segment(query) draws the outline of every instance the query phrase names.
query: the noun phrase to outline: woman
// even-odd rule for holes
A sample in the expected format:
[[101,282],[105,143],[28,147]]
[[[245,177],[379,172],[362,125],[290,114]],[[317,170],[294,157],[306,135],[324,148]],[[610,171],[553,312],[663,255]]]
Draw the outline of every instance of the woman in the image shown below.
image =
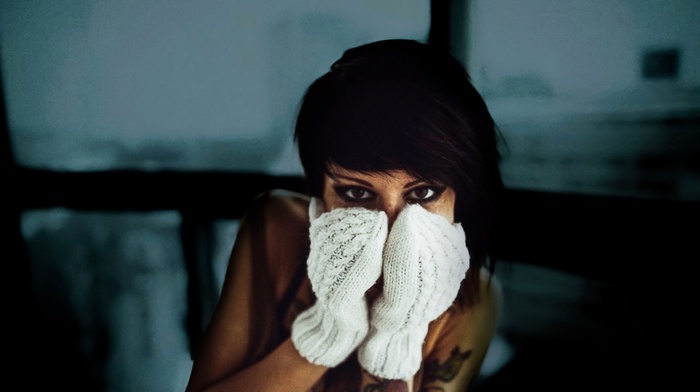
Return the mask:
[[384,40],[347,50],[328,72],[313,83],[305,94],[294,131],[309,188],[309,196],[285,191],[273,191],[260,195],[242,222],[232,253],[218,305],[196,355],[187,391],[366,391],[397,390],[464,391],[475,380],[496,327],[501,297],[489,255],[502,187],[495,126],[486,106],[459,62],[444,52],[412,40]]

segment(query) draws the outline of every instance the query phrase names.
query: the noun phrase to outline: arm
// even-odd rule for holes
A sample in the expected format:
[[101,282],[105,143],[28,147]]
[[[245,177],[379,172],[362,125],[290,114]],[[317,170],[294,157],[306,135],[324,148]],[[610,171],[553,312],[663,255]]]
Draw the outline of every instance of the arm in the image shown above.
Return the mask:
[[[245,368],[243,366],[248,348],[249,329],[251,324],[252,274],[252,239],[249,219],[243,219],[231,255],[220,298],[210,323],[205,332],[194,362],[186,392],[198,391],[237,390],[253,391],[258,390],[273,391],[282,389],[286,391],[309,390],[323,375],[328,368],[313,364],[301,357],[288,339],[261,360]],[[279,217],[279,214],[263,214],[257,219],[265,219],[269,221],[268,215]]]
[[501,287],[497,279],[492,276],[489,282],[489,274],[484,270],[482,274],[480,299],[473,307],[467,308],[453,307],[446,315],[443,322],[438,323],[435,340],[423,363],[421,386],[420,391],[431,392],[466,392],[476,379],[491,342],[496,330],[501,309],[502,299]]
[[373,375],[363,369],[362,374],[362,382],[360,391],[381,391],[404,392],[413,392],[413,380],[392,380]]

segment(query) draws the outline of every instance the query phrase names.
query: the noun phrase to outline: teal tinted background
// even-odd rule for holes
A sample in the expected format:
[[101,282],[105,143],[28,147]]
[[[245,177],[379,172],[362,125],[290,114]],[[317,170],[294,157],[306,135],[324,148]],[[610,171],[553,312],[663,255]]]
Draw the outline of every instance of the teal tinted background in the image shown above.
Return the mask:
[[[292,118],[304,87],[349,45],[392,36],[425,39],[428,27],[428,1],[295,2],[281,1],[174,1],[86,1],[58,2],[17,0],[0,2],[0,32],[3,74],[12,143],[20,165],[61,170],[156,169],[216,169],[300,173],[291,141]],[[511,188],[676,199],[700,199],[697,47],[698,3],[693,1],[481,0],[468,2],[463,20],[465,37],[452,37],[465,45],[452,48],[467,65],[509,144],[504,150],[503,176]],[[21,229],[30,250],[34,292],[51,328],[43,329],[40,343],[50,343],[50,355],[34,358],[31,366],[45,365],[56,385],[99,385],[109,391],[180,390],[191,366],[184,324],[186,281],[181,244],[182,217],[176,210],[153,213],[115,213],[57,208],[23,212]],[[567,354],[551,361],[590,352],[591,345],[630,340],[641,327],[630,313],[638,303],[639,293],[558,271],[506,260],[497,271],[507,291],[504,331],[551,342]],[[238,222],[221,221],[201,229],[213,252],[202,258],[219,285]],[[645,80],[641,71],[644,52],[671,47],[680,53],[677,78]],[[486,372],[497,372],[515,348],[510,341],[500,340],[487,361]],[[527,359],[538,372],[531,372],[539,387],[550,368]],[[581,338],[585,351],[568,343]],[[561,268],[569,264],[568,254],[561,254]],[[215,299],[215,291],[203,294],[205,301]],[[249,184],[230,184],[234,191]],[[582,372],[597,368],[587,363]]]
[[12,143],[19,164],[29,167],[74,170],[96,170],[120,168],[155,169],[213,169],[259,171],[271,173],[300,173],[291,140],[295,110],[307,85],[322,74],[346,48],[382,38],[427,39],[429,24],[429,2],[420,0],[302,1],[259,0],[255,1],[110,1],[84,0],[67,2],[23,1],[3,1],[0,5],[0,31],[3,75]]

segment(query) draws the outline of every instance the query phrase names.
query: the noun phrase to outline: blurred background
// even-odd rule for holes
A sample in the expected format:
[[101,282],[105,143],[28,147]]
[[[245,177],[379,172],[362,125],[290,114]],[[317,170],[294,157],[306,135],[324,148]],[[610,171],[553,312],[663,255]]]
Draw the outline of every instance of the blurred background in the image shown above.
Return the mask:
[[439,45],[462,61],[485,99],[502,134],[502,172],[509,191],[506,223],[500,237],[496,270],[504,289],[504,314],[477,386],[482,390],[511,390],[528,386],[544,390],[571,390],[580,387],[667,387],[682,378],[688,366],[671,354],[688,345],[686,300],[693,283],[684,267],[699,260],[697,248],[700,195],[700,2],[693,0],[362,0],[356,1],[206,0],[73,1],[3,0],[0,4],[0,70],[2,78],[2,215],[4,255],[5,342],[14,377],[28,370],[25,391],[60,387],[77,391],[182,391],[189,375],[192,351],[216,301],[239,220],[254,196],[271,187],[302,190],[301,171],[292,138],[296,110],[306,87],[349,47],[385,38],[408,38]]

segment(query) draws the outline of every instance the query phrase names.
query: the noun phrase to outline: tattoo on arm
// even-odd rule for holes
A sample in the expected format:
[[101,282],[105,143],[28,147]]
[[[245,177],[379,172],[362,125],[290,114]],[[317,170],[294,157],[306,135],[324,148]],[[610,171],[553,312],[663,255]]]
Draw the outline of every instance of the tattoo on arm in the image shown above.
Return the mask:
[[[461,353],[457,345],[452,351],[449,358],[443,363],[435,359],[427,362],[425,366],[425,377],[427,382],[436,382],[434,381],[448,382],[452,381],[457,375],[464,361],[471,356],[472,350],[468,350]],[[399,380],[388,380],[377,377],[367,373],[374,381],[363,388],[363,392],[408,392],[408,385],[405,381]],[[422,392],[441,392],[445,390],[441,387],[435,386],[428,386],[421,389]]]
[[363,392],[408,392],[408,385],[405,381],[401,380],[388,380],[377,377],[373,375],[369,375],[374,381],[374,383],[369,384],[364,387]]
[[449,358],[443,363],[441,363],[436,359],[427,362],[425,368],[426,375],[425,376],[428,382],[440,381],[445,382],[450,382],[455,378],[465,360],[470,357],[472,350],[468,350],[464,352],[460,352],[459,348],[457,345],[452,351]]

